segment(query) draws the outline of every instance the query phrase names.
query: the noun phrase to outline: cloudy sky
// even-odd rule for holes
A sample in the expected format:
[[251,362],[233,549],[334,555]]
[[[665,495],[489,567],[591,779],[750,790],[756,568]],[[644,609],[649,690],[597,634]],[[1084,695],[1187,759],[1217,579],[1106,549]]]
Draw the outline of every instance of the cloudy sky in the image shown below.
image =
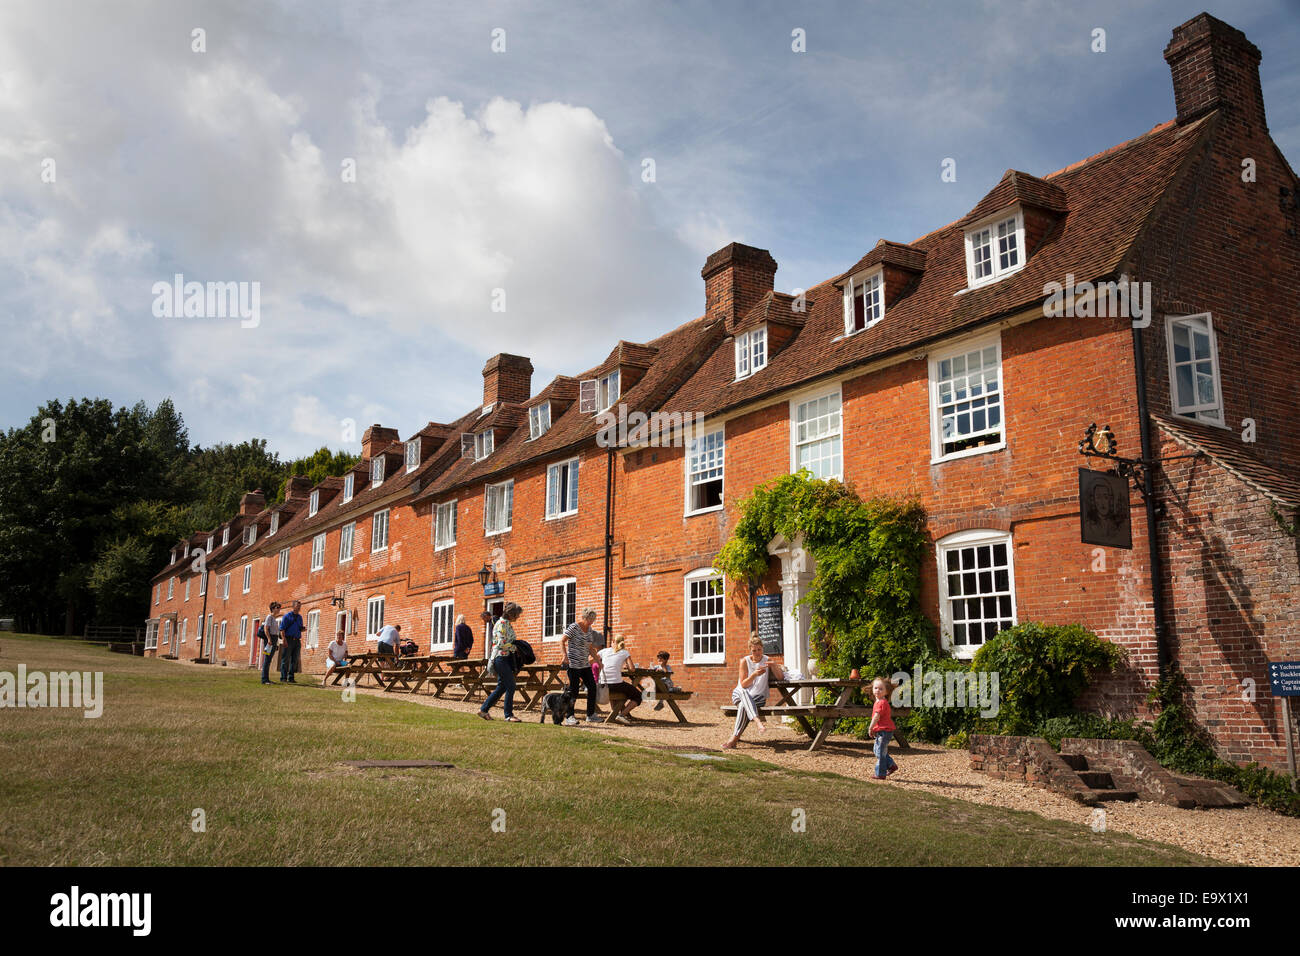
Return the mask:
[[[1273,135],[1295,166],[1300,160],[1300,5],[1297,0],[1059,3],[1042,0],[973,3],[601,2],[85,2],[3,0],[0,20],[0,427],[22,424],[45,399],[104,395],[120,405],[172,397],[201,444],[263,436],[285,457],[326,445],[354,449],[341,424],[383,422],[408,435],[428,421],[451,421],[480,401],[482,364],[498,350],[531,356],[536,387],[599,362],[619,338],[644,342],[703,311],[702,263],[709,252],[735,239],[772,250],[780,290],[809,286],[847,268],[881,237],[906,241],[964,215],[1010,166],[1042,175],[1147,130],[1174,115],[1170,75],[1161,55],[1173,27],[1206,8],[1244,31],[1263,50],[1262,85]],[[180,272],[186,281],[259,283],[258,325],[221,317],[157,317],[153,287]],[[943,159],[956,159],[957,182],[940,182]],[[1105,29],[1106,52],[1091,52],[1093,29]],[[805,31],[806,53],[792,50],[794,29]]]

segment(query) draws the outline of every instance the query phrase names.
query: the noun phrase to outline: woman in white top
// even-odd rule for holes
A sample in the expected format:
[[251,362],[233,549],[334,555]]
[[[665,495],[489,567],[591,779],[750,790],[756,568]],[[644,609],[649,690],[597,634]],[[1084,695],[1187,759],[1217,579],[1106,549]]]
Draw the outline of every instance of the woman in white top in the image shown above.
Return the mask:
[[749,643],[750,654],[739,661],[738,683],[732,694],[732,700],[737,706],[737,715],[733,735],[722,745],[724,749],[735,749],[738,741],[749,722],[753,720],[761,731],[765,731],[765,726],[758,713],[758,709],[765,705],[769,689],[769,678],[779,680],[783,679],[783,671],[779,664],[771,661],[764,653],[762,641],[752,632]]
[[322,681],[322,685],[326,682],[332,670],[336,667],[346,665],[348,656],[345,633],[341,628],[337,632],[335,641],[328,645],[327,652],[326,669]]
[[614,646],[601,649],[599,653],[601,666],[600,675],[600,683],[623,694],[625,703],[622,710],[613,714],[610,719],[623,724],[630,724],[629,716],[632,709],[639,705],[642,701],[641,691],[630,683],[623,680],[622,674],[625,663],[632,670],[636,669],[625,646],[625,640],[620,638],[614,641]]

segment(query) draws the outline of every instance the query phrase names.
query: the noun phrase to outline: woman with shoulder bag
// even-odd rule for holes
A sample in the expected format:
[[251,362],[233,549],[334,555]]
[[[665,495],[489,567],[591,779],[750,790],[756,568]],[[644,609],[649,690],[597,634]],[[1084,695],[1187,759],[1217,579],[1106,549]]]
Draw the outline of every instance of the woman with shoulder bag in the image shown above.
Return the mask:
[[515,688],[514,654],[516,637],[513,624],[522,614],[522,607],[512,602],[505,606],[502,617],[498,620],[493,631],[492,644],[488,657],[488,669],[497,676],[497,686],[485,700],[478,713],[485,720],[493,719],[489,712],[496,701],[504,696],[503,708],[507,722],[521,722],[513,714],[513,696]]

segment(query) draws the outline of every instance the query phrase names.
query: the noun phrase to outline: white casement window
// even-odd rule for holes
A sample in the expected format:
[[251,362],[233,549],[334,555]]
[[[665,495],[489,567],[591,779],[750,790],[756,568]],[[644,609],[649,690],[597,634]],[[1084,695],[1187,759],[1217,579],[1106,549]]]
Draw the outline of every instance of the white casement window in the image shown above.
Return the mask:
[[405,466],[407,472],[413,471],[420,464],[420,459],[421,439],[417,437],[405,443]]
[[376,640],[379,632],[384,625],[385,597],[377,596],[369,599],[367,606],[367,629],[366,636],[367,640]]
[[222,537],[222,541],[221,543],[223,547],[229,545],[230,529],[228,525],[227,527],[223,528]]
[[224,600],[228,600],[230,593],[230,582],[231,574],[228,572],[223,575],[222,598]]
[[223,619],[220,624],[218,649],[225,649],[226,645],[227,627],[228,623],[226,619]]
[[163,622],[162,631],[162,644],[169,645],[172,632],[172,622],[168,620]]
[[494,431],[490,429],[474,435],[474,456],[476,461],[483,460],[492,454],[494,450]]
[[484,519],[485,535],[496,534],[511,530],[512,524],[513,494],[514,480],[510,479],[504,482],[486,485],[484,500]]
[[208,571],[200,574],[199,579],[198,595],[201,597],[206,595]]
[[430,648],[446,649],[453,644],[454,613],[454,600],[440,600],[432,603],[431,612]]
[[380,485],[384,479],[385,465],[385,460],[382,454],[372,459],[370,473],[372,487]]
[[723,503],[724,455],[725,447],[724,430],[720,429],[692,438],[686,456],[686,514],[720,509]]
[[[207,644],[207,648],[210,652],[215,639],[217,635],[217,626],[215,620],[215,614],[209,613],[207,619],[206,640]],[[202,622],[201,616],[199,620],[200,626]]]
[[455,546],[456,540],[457,508],[458,501],[453,501],[437,504],[435,512],[435,551]]
[[190,598],[191,583],[192,579],[188,577],[185,581],[184,594],[184,601],[188,602]]
[[543,640],[560,640],[565,629],[576,621],[576,579],[572,578],[551,580],[544,584],[544,591],[542,633]]
[[209,535],[207,539],[205,552],[210,554],[214,547],[215,540],[215,536]]
[[169,601],[173,599],[176,580],[174,576],[169,579],[168,583],[167,598]]
[[319,490],[314,490],[310,493],[309,500],[309,517],[314,516],[317,514],[319,507]]
[[251,589],[251,564],[249,564],[244,566],[243,575],[242,593],[248,593]]
[[306,621],[306,635],[304,643],[306,648],[317,648],[319,644],[320,620],[320,610],[313,610],[308,613]]
[[600,378],[597,385],[597,411],[603,411],[609,409],[617,402],[620,396],[620,371],[616,369],[607,375]]
[[248,632],[248,626],[249,620],[247,615],[241,615],[239,624],[238,641],[239,646],[244,646],[247,644]]
[[272,514],[268,536],[272,536],[277,532],[279,524],[280,513],[278,511]]
[[353,498],[354,488],[354,480],[355,476],[353,472],[350,472],[344,476],[344,481],[342,497],[340,504],[347,503]]
[[1009,533],[987,530],[971,530],[948,535],[937,543],[937,559],[941,620],[945,646],[958,658],[971,658],[977,649],[1004,629],[1016,624],[1012,537]]
[[187,639],[188,623],[188,618],[181,620],[180,637],[180,643],[185,643]]
[[736,379],[742,379],[761,370],[767,363],[767,331],[765,325],[735,337],[735,363]]
[[170,563],[175,563],[177,559],[176,558],[176,552],[173,548],[170,553]]
[[287,580],[289,575],[290,547],[285,547],[279,552],[278,565],[277,581],[282,582]]
[[389,509],[385,509],[376,513],[372,521],[372,532],[371,553],[387,550],[388,545],[389,527]]
[[245,546],[255,543],[257,536],[257,526],[254,524],[244,530],[244,542]]
[[844,314],[846,335],[863,330],[873,325],[884,316],[884,294],[883,270],[872,272],[849,278],[844,287]]
[[314,572],[323,569],[326,540],[326,533],[322,533],[313,537],[312,543],[311,560],[310,570]]
[[548,431],[551,424],[551,415],[550,402],[548,401],[529,408],[529,426],[530,440],[535,440]]
[[725,610],[724,577],[711,568],[693,571],[685,577],[685,642],[684,663],[721,663],[725,661]]
[[1166,321],[1170,374],[1170,389],[1173,414],[1216,424],[1223,424],[1221,383],[1216,341],[1211,314],[1207,312],[1188,316],[1169,316]]
[[549,466],[547,470],[547,494],[546,517],[551,519],[577,513],[578,502],[579,459],[575,458],[566,462]]
[[934,461],[1005,448],[1000,343],[1000,339],[994,338],[967,344],[956,349],[932,354],[929,363],[931,403],[932,457]]
[[161,591],[161,584],[156,584],[154,592],[154,605],[156,606],[160,603]]
[[338,562],[341,564],[352,561],[354,550],[355,520],[343,526],[340,533],[340,539],[338,557]]
[[1024,267],[1024,238],[1022,213],[1017,210],[1014,214],[995,221],[984,223],[966,231],[965,238],[968,284],[971,288],[996,281]]
[[833,392],[805,400],[791,400],[792,472],[807,469],[815,478],[824,479],[842,477],[842,429],[841,394],[838,386]]

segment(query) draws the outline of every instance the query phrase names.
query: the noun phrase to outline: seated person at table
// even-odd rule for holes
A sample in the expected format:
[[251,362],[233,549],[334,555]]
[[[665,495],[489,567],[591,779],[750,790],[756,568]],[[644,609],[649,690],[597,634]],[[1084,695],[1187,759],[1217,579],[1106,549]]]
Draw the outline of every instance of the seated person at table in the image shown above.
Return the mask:
[[325,674],[322,679],[323,685],[328,678],[333,669],[340,666],[346,666],[348,659],[347,647],[344,630],[338,629],[335,641],[328,645]]
[[[661,650],[656,654],[657,662],[651,669],[662,672],[665,676],[661,679],[666,691],[673,692],[679,690],[672,678],[673,670],[669,664],[670,657],[669,652]],[[661,710],[665,703],[661,700],[656,703],[654,710]]]
[[625,646],[625,639],[619,638],[614,641],[614,646],[601,649],[599,653],[600,661],[600,681],[607,689],[620,691],[626,699],[622,710],[615,713],[611,719],[620,723],[629,724],[630,711],[642,702],[642,693],[637,687],[623,680],[622,670],[625,664],[632,670],[636,669]]
[[749,642],[750,654],[740,660],[738,671],[738,683],[732,694],[732,700],[737,706],[736,722],[732,736],[722,745],[724,749],[735,749],[738,741],[749,722],[754,720],[760,731],[765,731],[765,726],[759,717],[758,709],[765,705],[769,687],[769,679],[782,680],[782,668],[765,655],[762,642],[752,631]]
[[381,630],[378,636],[377,652],[381,655],[397,656],[401,625],[385,625]]

